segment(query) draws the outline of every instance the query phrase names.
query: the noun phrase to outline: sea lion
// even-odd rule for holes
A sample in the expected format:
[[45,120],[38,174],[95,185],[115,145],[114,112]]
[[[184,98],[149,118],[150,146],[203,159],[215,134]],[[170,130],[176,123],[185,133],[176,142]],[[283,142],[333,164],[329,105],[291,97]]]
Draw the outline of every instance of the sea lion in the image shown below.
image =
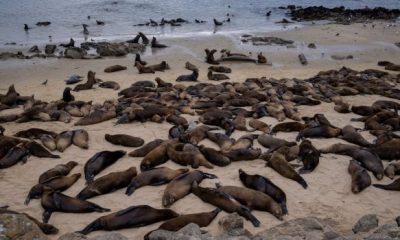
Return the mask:
[[391,179],[393,179],[395,175],[400,175],[400,162],[394,162],[396,163],[391,163],[386,167],[384,171],[385,175]]
[[80,191],[76,197],[78,199],[85,200],[97,196],[110,193],[122,188],[125,188],[137,174],[136,167],[132,167],[124,171],[113,172],[99,178],[88,184],[85,188]]
[[186,127],[188,126],[188,121],[183,117],[178,115],[172,114],[167,116],[166,121],[174,125]]
[[70,187],[81,177],[81,173],[77,173],[70,176],[56,176],[36,185],[31,188],[25,200],[24,205],[28,205],[31,199],[39,199],[41,196],[43,192],[45,187],[51,188],[52,190],[57,191],[64,191],[68,189]]
[[351,143],[356,144],[360,146],[367,147],[371,146],[371,143],[370,143],[363,137],[358,133],[354,127],[350,125],[346,125],[342,130],[342,139],[343,139]]
[[87,131],[83,129],[77,129],[79,130],[74,130],[72,141],[72,142],[74,145],[79,147],[83,149],[88,149],[88,147],[89,135]]
[[79,91],[92,89],[94,84],[96,84],[96,80],[95,75],[96,73],[92,71],[89,71],[87,75],[87,82],[83,84],[77,84],[73,90],[74,91]]
[[390,161],[393,160],[400,159],[400,139],[398,138],[394,138],[392,139],[387,141],[380,144],[376,144],[375,146],[370,147],[371,151],[378,155],[381,159]]
[[85,235],[86,235],[94,231],[101,230],[112,231],[127,228],[131,228],[144,226],[178,217],[180,215],[175,212],[169,209],[156,209],[151,207],[147,205],[138,205],[136,206],[132,206],[114,213],[109,214],[101,217],[95,220],[82,230],[78,232]]
[[227,151],[225,151],[222,153],[232,161],[239,161],[246,160],[246,161],[258,159],[261,154],[261,149],[257,148],[258,149],[250,148],[243,148],[239,149],[235,149]]
[[182,75],[178,76],[176,80],[177,82],[188,81],[197,81],[199,75],[198,71],[192,71],[192,74],[188,75]]
[[157,64],[146,66],[146,67],[150,68],[154,71],[160,71],[162,72],[171,68],[169,66],[166,62],[167,61],[163,61],[159,64]]
[[306,189],[308,185],[307,184],[305,180],[296,172],[292,165],[289,164],[285,158],[285,156],[281,153],[279,151],[275,151],[272,155],[267,161],[266,166],[268,166],[272,168],[281,175],[297,182],[305,189]]
[[363,116],[370,116],[375,114],[378,110],[378,109],[371,106],[354,106],[354,104],[351,108],[351,111],[356,114]]
[[168,183],[176,177],[189,171],[190,170],[186,168],[178,169],[174,170],[166,167],[162,167],[158,168],[154,168],[147,171],[145,171],[134,177],[129,184],[126,191],[126,195],[130,196],[131,195],[135,192],[135,190],[144,186],[157,186]]
[[73,131],[64,131],[59,134],[56,139],[57,149],[60,152],[64,152],[71,144],[72,146],[72,141],[74,133]]
[[47,135],[45,134],[40,137],[41,142],[43,145],[44,146],[51,151],[55,151],[57,148],[56,141],[51,135]]
[[74,161],[69,161],[68,163],[64,164],[59,164],[52,168],[41,174],[39,178],[39,183],[43,183],[47,181],[52,178],[59,176],[64,176],[68,175],[73,168],[78,165],[78,163]]
[[42,196],[41,200],[41,204],[44,210],[43,215],[43,222],[47,224],[53,212],[77,213],[101,212],[107,212],[111,211],[98,205],[91,202],[78,199],[70,197],[58,192],[54,192],[52,189],[45,187]]
[[341,129],[339,128],[335,128],[328,126],[318,126],[320,127],[315,127],[307,128],[303,130],[301,130],[296,138],[296,141],[299,141],[305,138],[333,138],[338,137],[341,133]]
[[151,43],[151,47],[154,48],[164,48],[168,47],[168,46],[164,44],[160,44],[155,37],[153,37]]
[[286,122],[282,123],[279,123],[275,125],[272,129],[270,133],[271,135],[275,135],[278,132],[298,132],[308,127],[308,126],[309,125],[298,122]]
[[168,135],[169,139],[178,139],[182,136],[185,131],[185,128],[183,126],[179,125],[177,126],[175,125],[170,128],[169,133]]
[[125,66],[117,65],[113,65],[111,66],[110,66],[104,69],[105,74],[106,73],[110,73],[120,71],[125,70],[128,68]]
[[189,194],[191,190],[192,183],[195,181],[200,182],[204,179],[215,179],[218,177],[212,174],[206,173],[199,170],[194,170],[181,175],[177,177],[170,182],[169,182],[164,191],[162,199],[162,205],[165,207],[169,207],[175,202]]
[[230,73],[232,72],[231,68],[224,66],[211,66],[207,69],[214,72],[225,73]]
[[215,52],[218,52],[216,51],[218,50],[214,49],[210,51],[209,49],[205,49],[206,57],[206,62],[209,64],[215,65],[219,65],[220,64],[219,62],[215,60],[214,56]]
[[140,164],[140,168],[142,172],[143,171],[149,170],[168,161],[168,156],[167,151],[168,145],[173,141],[164,141],[148,153],[145,156],[142,160]]
[[191,71],[199,71],[198,67],[193,64],[189,62],[186,62],[185,64],[185,68]]
[[393,191],[400,191],[400,178],[399,178],[395,180],[391,183],[386,185],[380,184],[373,184],[374,187],[386,190]]
[[116,113],[114,110],[110,109],[111,110],[105,110],[97,109],[85,116],[75,123],[74,125],[77,126],[82,125],[80,126],[86,125],[90,125],[95,124],[112,119],[116,117]]
[[233,121],[232,121],[236,130],[243,131],[251,131],[253,130],[248,130],[246,124],[246,117],[244,115],[240,114],[236,116]]
[[203,166],[207,168],[212,169],[213,165],[209,162],[207,160],[201,153],[201,152],[196,149],[198,151],[184,151],[183,146],[184,148],[184,144],[177,143],[179,144],[169,144],[167,148],[167,153],[169,158],[176,163],[177,163],[184,166],[190,165],[195,169],[199,167],[199,166]]
[[189,130],[183,134],[180,140],[182,142],[188,143],[197,144],[206,137],[209,131],[213,130],[217,130],[218,128],[205,125],[199,125],[201,126],[197,126],[194,128]]
[[96,175],[103,170],[114,163],[121,158],[127,153],[124,151],[118,150],[120,151],[102,151],[97,153],[93,156],[85,163],[84,170],[86,182],[88,184],[92,182],[95,176]]
[[328,153],[333,153],[343,155],[350,155],[353,151],[361,149],[360,148],[360,147],[355,145],[345,144],[340,143],[336,143],[324,148],[319,149],[320,152],[323,153],[327,154]]
[[142,65],[138,62],[135,62],[135,65],[139,73],[139,74],[148,73],[153,73],[154,75],[155,71],[153,69]]
[[258,219],[253,215],[251,214],[249,209],[240,203],[231,196],[223,192],[218,189],[210,188],[205,188],[198,186],[197,180],[192,183],[192,193],[199,197],[203,201],[211,204],[229,213],[237,212],[241,216],[248,220],[252,223],[254,227],[259,227],[260,223]]
[[160,144],[165,141],[160,139],[156,139],[144,145],[140,148],[133,151],[129,153],[129,156],[134,157],[143,157],[145,156],[151,151],[160,145]]
[[116,135],[105,134],[105,139],[109,142],[115,145],[120,145],[128,147],[139,147],[143,145],[144,144],[144,140],[141,138],[128,135],[124,134],[114,134]]
[[34,141],[24,142],[24,146],[29,152],[29,154],[39,158],[56,158],[57,160],[61,156],[50,153],[45,147],[44,147],[40,144]]
[[10,167],[18,163],[19,162],[26,163],[27,159],[29,156],[29,151],[25,148],[23,143],[21,143],[11,148],[4,157],[0,159],[0,169],[2,169]]
[[223,153],[212,148],[208,148],[203,145],[200,145],[199,149],[200,151],[208,161],[215,165],[220,166],[226,166],[230,164],[231,162],[231,160],[227,157],[223,155]]
[[368,173],[365,168],[364,168],[355,160],[350,160],[349,164],[348,171],[350,174],[352,179],[351,188],[352,192],[356,194],[362,191],[366,188],[371,185],[371,179]]
[[218,81],[231,79],[226,75],[221,73],[213,74],[214,73],[210,70],[209,72],[208,70],[207,77],[209,80]]
[[295,146],[297,144],[294,142],[289,142],[283,139],[275,138],[271,136],[266,134],[261,134],[263,135],[259,135],[257,141],[263,146],[269,149],[267,153],[273,152],[274,151],[284,146],[291,147],[291,146]]
[[267,59],[262,53],[261,51],[257,56],[257,63],[262,64],[266,64],[268,63]]
[[120,89],[120,85],[117,82],[113,81],[106,81],[101,83],[100,82],[99,87],[103,88],[107,88],[115,90],[119,90]]
[[298,156],[301,162],[302,161],[303,162],[303,166],[299,171],[299,173],[309,173],[311,172],[318,166],[319,162],[320,153],[312,144],[309,140],[303,140],[299,147],[299,152]]
[[249,126],[256,130],[261,131],[264,133],[269,133],[270,131],[270,126],[267,124],[259,120],[255,119],[251,119],[249,122]]
[[157,84],[157,88],[170,88],[174,85],[172,83],[168,83],[161,79],[162,78],[156,77],[155,80]]
[[235,141],[234,139],[230,138],[226,135],[221,133],[216,133],[209,131],[207,133],[206,131],[207,138],[218,145],[222,151],[228,151],[234,143]]
[[19,95],[19,93],[17,93],[15,89],[14,84],[10,85],[6,94],[1,98],[0,99],[1,103],[8,106],[12,107],[16,105],[17,103],[17,99]]
[[54,132],[38,128],[31,128],[29,129],[17,132],[14,136],[22,138],[35,139],[40,139],[42,135],[49,135],[53,137],[53,138],[57,137],[58,134]]

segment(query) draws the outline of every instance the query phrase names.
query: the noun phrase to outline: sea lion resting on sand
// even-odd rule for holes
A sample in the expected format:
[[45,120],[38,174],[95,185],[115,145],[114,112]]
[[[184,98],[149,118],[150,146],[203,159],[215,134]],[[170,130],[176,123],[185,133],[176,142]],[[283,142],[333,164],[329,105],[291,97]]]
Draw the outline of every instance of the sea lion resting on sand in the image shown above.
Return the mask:
[[164,141],[145,155],[140,164],[140,167],[141,171],[146,171],[151,169],[168,161],[169,157],[168,159],[167,149],[172,140],[170,141]]
[[161,144],[161,143],[165,141],[160,139],[156,139],[152,141],[142,146],[142,147],[135,150],[129,153],[129,156],[134,157],[143,157],[147,155],[148,153]]
[[91,183],[96,175],[103,170],[109,166],[113,164],[119,159],[123,157],[126,153],[125,151],[102,151],[97,153],[93,156],[86,162],[84,167],[85,177],[87,183]]
[[95,72],[91,71],[89,71],[87,75],[87,82],[83,84],[79,84],[72,90],[75,91],[79,91],[92,89],[94,84],[96,84],[95,74],[96,74]]
[[348,171],[350,174],[352,179],[351,188],[352,192],[354,193],[358,193],[362,191],[366,188],[371,185],[371,179],[368,173],[365,168],[364,168],[355,160],[350,160]]
[[318,166],[319,162],[320,153],[312,144],[309,140],[305,140],[300,144],[299,148],[299,152],[298,156],[301,162],[302,161],[303,162],[303,166],[299,171],[299,173],[307,173],[311,172]]
[[130,147],[139,147],[143,145],[144,144],[144,140],[141,138],[128,135],[124,134],[114,134],[116,135],[105,134],[105,139],[109,142],[116,145],[120,145]]
[[78,163],[74,161],[69,161],[68,163],[64,164],[59,164],[43,173],[39,176],[39,183],[43,183],[50,179],[54,177],[60,176],[64,176],[68,175],[73,168],[78,165]]
[[400,178],[399,178],[395,180],[391,183],[386,185],[380,184],[373,184],[374,187],[386,190],[393,191],[400,191]]
[[167,153],[170,159],[175,162],[182,165],[186,166],[187,165],[191,165],[193,169],[194,168],[198,168],[200,166],[204,166],[204,167],[212,169],[213,165],[209,162],[207,160],[201,153],[201,152],[196,149],[196,151],[184,151],[183,146],[184,148],[184,144],[170,144],[167,148]]
[[187,75],[182,75],[178,76],[176,80],[177,82],[186,81],[197,81],[199,73],[197,73],[199,72],[195,70],[191,73],[193,74]]

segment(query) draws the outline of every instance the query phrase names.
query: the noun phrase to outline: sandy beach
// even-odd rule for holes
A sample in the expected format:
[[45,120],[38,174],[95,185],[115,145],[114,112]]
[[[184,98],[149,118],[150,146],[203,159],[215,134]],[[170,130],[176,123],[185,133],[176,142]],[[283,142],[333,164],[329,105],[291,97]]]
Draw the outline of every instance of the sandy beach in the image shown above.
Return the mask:
[[[223,63],[232,69],[229,82],[242,82],[249,78],[264,76],[268,78],[295,78],[302,79],[311,77],[321,71],[340,68],[344,66],[357,70],[374,69],[384,70],[376,64],[382,60],[399,63],[400,48],[394,45],[400,38],[400,26],[391,26],[386,22],[373,22],[366,24],[337,25],[335,24],[313,25],[291,30],[268,33],[248,33],[258,36],[272,36],[295,41],[295,49],[284,46],[254,46],[249,43],[242,43],[240,35],[218,34],[184,38],[159,38],[161,42],[167,44],[169,48],[153,51],[148,49],[142,56],[150,65],[166,60],[172,69],[154,74],[138,74],[137,69],[133,67],[134,55],[118,58],[108,58],[95,60],[45,59],[35,59],[25,60],[13,59],[0,62],[0,93],[5,94],[9,85],[14,84],[18,92],[25,96],[34,95],[36,99],[46,101],[59,100],[65,87],[64,79],[73,74],[85,76],[89,70],[96,71],[96,77],[106,81],[112,80],[118,82],[123,90],[138,80],[153,80],[157,77],[174,84],[177,76],[189,73],[184,67],[187,60],[199,67],[199,82],[212,83],[206,76],[209,65],[204,62],[204,48],[229,49],[233,52],[251,53],[255,58],[258,52],[262,52],[272,64],[272,66],[249,63]],[[238,168],[252,174],[260,174],[266,176],[287,193],[289,215],[285,216],[284,221],[301,217],[314,216],[334,219],[342,233],[349,233],[355,222],[362,216],[369,213],[377,214],[381,222],[389,221],[400,214],[400,196],[398,192],[384,191],[371,186],[359,194],[351,193],[351,178],[347,171],[349,157],[330,154],[323,154],[319,165],[313,173],[303,175],[309,186],[306,190],[297,183],[281,176],[271,168],[265,167],[265,161],[261,160],[235,162],[226,167],[215,167],[211,169],[200,168],[201,170],[217,175],[219,179],[205,180],[200,185],[214,188],[215,184],[243,186],[238,177]],[[40,174],[58,164],[74,160],[80,164],[70,173],[82,173],[85,162],[97,152],[105,150],[123,150],[130,152],[133,148],[115,146],[105,141],[104,137],[106,133],[123,133],[143,138],[146,143],[156,138],[167,139],[171,124],[165,122],[161,124],[150,122],[143,123],[135,122],[128,124],[114,126],[116,119],[101,123],[82,127],[90,133],[89,150],[83,150],[71,145],[61,156],[61,160],[31,157],[26,164],[14,166],[0,171],[0,205],[9,205],[11,209],[28,213],[41,220],[42,210],[39,200],[33,200],[28,206],[24,206],[24,200],[29,190],[37,181]],[[154,187],[143,187],[129,197],[124,194],[125,188],[110,194],[99,196],[89,200],[114,211],[134,205],[146,204],[162,209],[161,198],[166,185]],[[65,233],[80,230],[95,219],[105,214],[99,213],[80,214],[64,213],[54,213],[49,222],[60,229],[59,234],[48,237],[53,240]],[[322,113],[338,128],[349,124],[363,129],[363,122],[351,122],[350,119],[359,116],[353,113],[339,114],[333,110],[334,103],[323,103],[316,106],[299,106],[300,116],[311,116],[317,113]],[[1,124],[6,130],[5,135],[12,135],[21,130],[36,127],[57,132],[81,128],[73,125],[77,121],[75,117],[71,123],[51,122],[5,123]],[[192,193],[170,207],[180,214],[194,213],[213,210],[214,206],[203,202]],[[73,93],[77,100],[90,101],[102,103],[106,100],[118,98],[116,90],[96,88],[91,90]],[[249,221],[245,221],[245,227],[253,234],[282,223],[269,213],[254,210],[254,214],[261,222],[260,228],[254,228]],[[97,177],[136,166],[138,170],[141,159],[125,156],[116,163],[103,171]],[[396,100],[373,95],[343,97],[352,105],[371,105],[374,101],[384,99],[400,102]],[[157,228],[161,223],[138,228],[118,231],[130,239],[140,239],[149,231]],[[86,185],[82,177],[71,188],[64,192],[67,196],[74,196]],[[318,148],[345,141],[333,139],[311,139],[312,143]],[[127,66],[128,70],[112,73],[104,73],[104,68],[115,64]],[[206,229],[213,234],[219,234],[217,220],[228,213],[222,212]],[[293,141],[298,133],[278,133],[277,137]],[[352,55],[354,59],[342,60],[332,60],[331,55]],[[308,66],[301,65],[297,56],[303,52],[308,60]],[[277,123],[276,118],[264,117],[259,119],[273,126]],[[1,111],[0,115],[22,111],[22,108]],[[375,137],[363,130],[362,135],[369,141],[373,141]],[[169,160],[165,166],[175,169],[182,167]],[[235,131],[232,136],[235,140],[247,132]],[[218,148],[215,144],[205,139],[202,144]],[[307,48],[308,43],[315,43],[316,49]],[[389,183],[393,181],[386,177],[380,183]],[[100,230],[89,235],[94,236],[102,234]],[[197,117],[183,115],[188,119],[196,119]],[[255,141],[255,147],[265,149]],[[370,173],[373,183],[378,181]],[[46,86],[41,85],[47,78],[48,82]],[[389,163],[383,160],[385,166]]]

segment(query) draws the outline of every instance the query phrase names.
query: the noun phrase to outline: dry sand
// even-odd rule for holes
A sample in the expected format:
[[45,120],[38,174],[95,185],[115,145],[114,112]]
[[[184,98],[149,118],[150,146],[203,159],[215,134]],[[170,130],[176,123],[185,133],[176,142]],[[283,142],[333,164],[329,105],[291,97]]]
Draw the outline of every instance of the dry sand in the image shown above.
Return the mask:
[[[58,59],[10,60],[0,62],[0,90],[2,94],[10,84],[15,84],[17,91],[24,95],[35,94],[35,98],[47,101],[60,99],[65,85],[63,79],[72,74],[86,75],[88,69],[97,72],[97,78],[116,81],[124,88],[139,80],[153,80],[158,77],[173,83],[177,76],[189,72],[183,68],[187,60],[200,67],[200,82],[208,82],[206,75],[208,65],[204,63],[204,48],[230,49],[234,52],[262,52],[272,62],[273,66],[257,65],[250,63],[236,63],[222,64],[232,68],[231,81],[244,81],[247,77],[302,78],[310,77],[322,70],[335,69],[345,66],[358,70],[373,68],[380,69],[375,64],[380,60],[398,62],[400,51],[393,43],[399,40],[399,27],[387,27],[385,23],[375,23],[375,29],[369,23],[365,28],[361,23],[348,26],[334,25],[311,26],[300,29],[266,34],[296,41],[297,48],[291,49],[276,46],[268,47],[254,47],[248,44],[241,44],[237,35],[213,35],[194,38],[160,39],[163,42],[169,44],[170,48],[146,54],[145,60],[153,64],[165,59],[172,68],[163,73],[139,75],[133,67],[133,56],[122,58],[110,58],[99,60],[76,60]],[[263,175],[268,177],[287,193],[289,215],[285,216],[285,220],[309,216],[332,218],[338,222],[338,227],[344,232],[349,232],[356,220],[366,213],[375,213],[383,222],[398,216],[400,211],[400,196],[398,192],[384,191],[371,187],[356,195],[350,191],[350,176],[347,172],[349,157],[329,154],[322,156],[319,166],[312,174],[303,175],[309,186],[305,191],[298,183],[284,178],[269,168],[264,167],[265,162],[261,160],[236,162],[224,168],[216,167],[212,170],[200,169],[217,175],[220,179],[203,181],[201,186],[213,186],[217,182],[227,185],[241,185],[237,172],[240,167],[250,173]],[[67,149],[58,160],[30,157],[26,165],[19,165],[0,171],[0,205],[6,204],[15,210],[26,212],[40,220],[42,211],[39,200],[33,200],[27,207],[23,203],[29,190],[38,180],[40,174],[55,165],[73,160],[80,163],[71,173],[82,173],[85,162],[98,151],[107,150],[125,150],[129,152],[132,148],[114,146],[104,140],[104,133],[123,133],[141,137],[147,142],[156,138],[166,139],[171,125],[167,123],[159,124],[148,122],[114,126],[115,120],[85,127],[90,135],[90,146],[88,150],[82,150],[74,146]],[[138,190],[130,197],[126,196],[123,189],[114,193],[93,198],[93,202],[116,211],[132,205],[147,204],[161,209],[161,199],[165,185],[156,187],[145,187]],[[78,214],[54,213],[49,222],[60,229],[59,235],[49,237],[56,240],[60,234],[80,230],[103,213]],[[333,105],[324,103],[313,107],[300,107],[301,116],[310,116],[316,113],[323,113],[339,128],[351,123],[354,127],[363,127],[362,123],[349,121],[355,114],[339,114],[333,111]],[[69,124],[58,122],[32,122],[20,124],[10,123],[2,124],[6,129],[6,134],[11,135],[18,131],[33,127],[37,127],[58,132],[78,128],[73,125],[75,119]],[[172,209],[182,214],[209,211],[215,207],[203,202],[191,194],[173,205]],[[93,100],[100,103],[107,99],[117,99],[117,92],[112,90],[97,88],[93,90],[74,93],[77,100]],[[262,223],[260,228],[255,228],[246,220],[245,225],[253,234],[281,223],[268,213],[255,211],[255,215]],[[99,174],[98,177],[114,171],[120,171],[132,166],[139,167],[140,158],[131,158],[126,156]],[[145,233],[156,228],[160,223],[144,227],[121,230],[120,233],[131,239],[141,239]],[[378,96],[354,96],[346,98],[352,105],[371,104],[376,100],[385,98]],[[128,70],[109,74],[103,72],[104,68],[114,64],[128,65]],[[74,197],[84,186],[84,179],[80,180],[64,193]],[[316,139],[311,141],[319,148],[342,141],[338,139]],[[335,61],[330,58],[330,54],[353,54],[354,60]],[[227,214],[222,212],[207,229],[213,234],[219,233],[217,220]],[[300,66],[297,55],[303,51],[310,62],[307,66]],[[294,141],[296,134],[279,133],[278,137]],[[267,117],[260,119],[270,124],[277,124],[276,119]],[[175,169],[182,167],[170,161],[164,165]],[[317,45],[317,49],[308,49],[307,45],[312,42]],[[235,131],[233,137],[237,138],[246,132]],[[368,140],[373,140],[372,136],[364,132]],[[385,178],[381,183],[389,183],[391,179]],[[40,85],[47,78],[48,86]],[[5,114],[16,110],[7,110],[0,113]],[[94,231],[90,236],[102,234]],[[206,140],[206,144],[214,146],[210,141]]]

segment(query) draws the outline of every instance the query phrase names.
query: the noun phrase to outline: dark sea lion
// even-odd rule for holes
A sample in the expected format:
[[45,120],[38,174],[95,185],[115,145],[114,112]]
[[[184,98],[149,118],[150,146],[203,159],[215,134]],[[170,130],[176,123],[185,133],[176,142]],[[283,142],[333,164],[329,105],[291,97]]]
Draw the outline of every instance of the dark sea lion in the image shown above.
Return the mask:
[[140,148],[133,151],[129,153],[129,156],[134,157],[143,157],[145,156],[151,151],[155,148],[159,146],[164,140],[158,139],[156,139],[146,144]]
[[214,49],[210,51],[209,49],[205,49],[206,57],[206,62],[209,64],[215,65],[219,65],[220,64],[219,62],[215,60],[214,56],[215,52],[218,52],[216,51],[218,50]]
[[207,133],[206,131],[207,138],[218,145],[222,151],[226,150],[226,151],[230,149],[230,147],[234,144],[235,140],[231,138],[230,138],[226,135],[221,133],[217,133],[209,131]]
[[250,148],[243,148],[239,149],[235,149],[227,151],[225,151],[222,153],[232,161],[239,161],[246,160],[246,161],[258,159],[261,154],[261,149],[257,148],[258,149]]
[[305,189],[306,189],[308,185],[307,184],[305,180],[296,172],[292,165],[289,164],[285,158],[285,156],[278,151],[275,151],[272,155],[267,161],[266,165],[272,168],[281,175],[289,179],[293,180],[297,182]]
[[88,160],[85,164],[84,168],[85,178],[87,183],[91,183],[96,175],[103,170],[114,163],[121,158],[126,154],[126,153],[127,152],[119,150],[121,151],[102,151],[97,153]]
[[47,224],[53,212],[77,213],[101,212],[108,212],[111,210],[101,207],[98,205],[91,202],[78,199],[67,196],[61,193],[52,191],[50,188],[45,187],[42,196],[41,200],[41,204],[44,210],[43,215],[43,222]]
[[105,134],[105,139],[109,142],[115,145],[120,145],[130,147],[139,147],[143,145],[144,144],[144,140],[141,138],[128,135],[124,134],[114,134],[116,135]]
[[19,95],[16,91],[13,83],[12,85],[10,85],[6,94],[1,99],[1,103],[3,104],[11,107],[16,105],[17,103],[17,99]]
[[385,175],[391,179],[392,179],[396,176],[394,175],[400,175],[400,162],[398,161],[399,162],[391,163],[386,167],[384,171]]
[[153,37],[151,43],[151,47],[154,48],[164,48],[168,47],[168,46],[164,44],[160,44],[155,37]]
[[74,124],[75,126],[82,125],[90,125],[98,123],[112,119],[116,117],[116,112],[113,110],[106,110],[96,109],[96,110],[85,116],[78,121]]
[[225,73],[230,73],[232,72],[231,68],[223,66],[211,66],[207,69],[214,72]]
[[285,122],[283,123],[279,123],[274,126],[271,131],[270,134],[274,135],[275,134],[278,132],[298,132],[306,128],[309,125],[298,122]]
[[166,62],[167,61],[162,61],[161,63],[147,66],[146,67],[150,68],[154,71],[160,71],[162,72],[171,68],[169,66]]
[[200,151],[184,151],[183,146],[184,148],[184,144],[169,144],[167,148],[167,153],[169,158],[176,163],[177,163],[184,166],[191,165],[193,169],[194,168],[198,168],[199,166],[203,166],[207,168],[212,169],[213,165],[209,162],[207,160],[202,154]]
[[308,138],[331,138],[338,137],[341,133],[341,129],[339,128],[335,128],[328,126],[321,126],[317,127],[307,128],[299,132],[298,136],[296,138],[297,141],[300,141],[301,139]]
[[231,196],[217,189],[211,188],[205,188],[198,186],[197,180],[192,183],[192,193],[199,197],[203,201],[211,204],[229,213],[237,212],[241,216],[248,220],[252,223],[254,227],[259,227],[260,223],[258,219],[253,215],[251,214],[249,209],[240,203]]
[[167,152],[168,145],[172,142],[170,141],[163,141],[163,142],[146,154],[144,158],[142,160],[140,164],[140,168],[142,172],[143,171],[149,170],[168,161],[169,160]]
[[92,89],[94,84],[96,84],[96,80],[95,75],[96,73],[92,71],[89,71],[87,75],[87,82],[83,84],[77,84],[73,90],[74,91],[79,91]]
[[109,214],[101,217],[95,220],[82,230],[78,232],[85,235],[91,232],[99,230],[112,231],[127,228],[133,228],[137,227],[146,226],[154,223],[171,219],[180,216],[175,212],[168,209],[156,209],[151,207],[147,205],[140,205],[136,206],[132,206],[114,213]]
[[371,185],[371,179],[366,169],[361,166],[356,160],[350,160],[348,171],[350,174],[352,179],[351,188],[351,189],[353,193],[358,193],[362,191],[366,188]]
[[283,214],[287,214],[286,195],[282,190],[271,181],[267,178],[260,175],[250,175],[245,172],[241,169],[239,169],[239,177],[244,186],[264,193],[268,195],[281,205]]
[[351,143],[356,144],[360,146],[367,147],[371,146],[371,142],[370,144],[364,137],[362,137],[353,126],[349,125],[346,126],[342,128],[342,139],[343,139]]
[[89,135],[87,131],[83,129],[77,129],[79,130],[74,130],[73,139],[72,137],[72,142],[74,145],[79,147],[83,149],[88,149],[88,147]]
[[251,119],[249,122],[249,126],[256,130],[261,131],[264,133],[269,133],[270,131],[270,126],[267,124],[259,120],[255,119]]
[[181,75],[177,77],[176,81],[178,82],[187,81],[191,82],[193,81],[197,81],[199,75],[198,71],[192,71],[192,74],[188,75]]
[[269,148],[268,152],[272,152],[281,147],[285,146],[289,147],[294,146],[297,144],[294,142],[289,142],[283,139],[275,138],[270,135],[264,134],[260,135],[259,134],[257,141],[263,146],[267,148]]
[[195,170],[181,175],[177,177],[170,182],[169,182],[164,191],[162,199],[162,205],[165,207],[169,207],[175,202],[189,194],[191,190],[192,183],[195,181],[200,182],[204,179],[215,179],[218,177],[212,174],[206,173],[199,170]]
[[399,178],[395,180],[391,183],[386,185],[380,184],[373,184],[374,187],[386,190],[393,191],[400,191],[400,178]]
[[231,162],[229,158],[223,155],[223,153],[212,148],[208,148],[202,145],[199,148],[200,151],[208,161],[215,165],[220,166],[226,166],[230,164]]
[[246,117],[240,114],[241,115],[237,115],[232,122],[233,122],[235,129],[241,131],[250,131],[252,130],[248,130],[246,124]]
[[24,143],[24,147],[29,151],[29,154],[39,158],[60,158],[60,156],[51,153],[44,147],[40,144],[34,141],[31,141]]
[[185,130],[185,128],[183,126],[179,125],[177,126],[175,125],[170,128],[168,136],[169,136],[169,139],[178,139],[184,134]]
[[183,117],[178,115],[172,114],[167,116],[166,121],[174,125],[178,125],[187,127],[188,125],[188,121]]
[[392,160],[400,159],[400,139],[398,138],[394,138],[392,139],[377,145],[371,147],[370,149],[375,153],[382,159],[391,161]]
[[41,142],[43,145],[44,146],[51,151],[55,151],[57,148],[56,141],[51,135],[47,135],[45,134],[40,137]]
[[79,192],[76,198],[84,200],[97,196],[110,193],[122,188],[125,188],[137,174],[136,167],[132,167],[124,171],[113,172],[99,178],[90,183],[83,189]]
[[115,72],[125,70],[128,68],[125,66],[117,65],[113,65],[111,66],[110,66],[104,69],[104,72],[109,73]]
[[72,141],[74,133],[73,131],[64,131],[59,134],[56,139],[57,149],[60,152],[64,152],[68,147],[72,145]]
[[81,173],[77,173],[70,176],[56,176],[36,185],[31,188],[25,200],[24,205],[28,205],[31,199],[39,199],[41,196],[43,192],[45,187],[47,187],[55,191],[64,191],[68,189],[70,187],[81,177]]
[[213,73],[210,69],[207,74],[207,77],[209,80],[218,81],[231,79],[226,75],[221,73],[213,74]]
[[59,164],[52,168],[41,174],[39,178],[39,183],[43,183],[54,177],[60,176],[64,176],[68,175],[73,168],[78,165],[78,163],[74,161],[69,161],[68,163],[64,164]]
[[39,138],[43,135],[49,135],[53,137],[53,138],[57,137],[58,134],[54,132],[38,128],[31,128],[29,129],[17,132],[14,136],[23,138],[34,139],[41,139]]
[[103,88],[107,88],[115,90],[119,90],[120,89],[120,85],[117,82],[113,81],[106,81],[101,83],[100,82],[99,87]]
[[265,211],[270,213],[280,220],[283,220],[282,215],[283,217],[282,209],[280,205],[273,199],[268,195],[262,192],[248,188],[244,187],[232,186],[221,186],[217,185],[217,189],[233,197],[240,203],[247,207],[251,210]]
[[21,143],[11,148],[4,157],[0,159],[0,169],[2,169],[10,167],[18,163],[19,162],[26,163],[27,159],[29,156],[29,152],[23,145],[25,144]]
[[354,106],[354,104],[351,108],[351,111],[356,114],[363,116],[370,116],[374,114],[378,109],[375,108],[371,106]]
[[302,161],[303,162],[303,166],[299,171],[299,173],[307,173],[311,172],[318,166],[319,162],[320,153],[312,144],[309,140],[303,140],[299,147],[299,152],[298,156],[301,162]]
[[141,74],[148,73],[153,73],[154,75],[155,71],[153,69],[142,65],[138,62],[136,62],[135,65],[140,75]]
[[168,183],[176,177],[189,171],[187,168],[179,169],[174,170],[166,167],[161,167],[159,168],[155,168],[141,173],[132,179],[127,188],[126,193],[128,196],[132,195],[135,191],[135,190],[144,186],[157,186]]

